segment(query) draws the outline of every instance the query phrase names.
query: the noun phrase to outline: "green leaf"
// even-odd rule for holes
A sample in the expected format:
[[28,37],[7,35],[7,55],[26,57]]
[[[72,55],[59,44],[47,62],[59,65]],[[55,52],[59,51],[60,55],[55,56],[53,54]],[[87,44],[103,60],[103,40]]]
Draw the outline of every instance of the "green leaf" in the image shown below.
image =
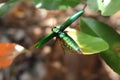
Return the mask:
[[[51,9],[67,9],[75,6],[80,3],[81,0],[51,0],[53,1],[49,0],[38,0],[39,1],[36,5],[42,4],[41,5],[42,8]],[[33,0],[33,1],[34,1],[35,0]],[[37,1],[37,0],[36,0],[36,1]]]
[[81,28],[83,32],[93,36],[97,36],[100,37],[106,41],[109,45],[109,49],[101,53],[100,55],[111,68],[116,72],[120,74],[120,63],[119,65],[120,61],[120,35],[111,27],[105,24],[93,19],[89,18],[82,18],[80,22]]
[[[75,31],[70,31],[68,32],[69,36],[71,36],[77,43],[81,49],[84,55],[88,55],[98,53],[102,51],[103,51],[107,50],[109,46],[108,45],[104,40],[98,37],[91,36],[87,34],[83,33],[79,31],[77,31],[73,30]],[[96,45],[93,45],[94,44]]]
[[[1,3],[2,6],[0,7],[0,16],[1,16],[8,12],[10,8],[14,6],[19,0],[9,0],[9,1],[5,3]],[[2,4],[3,4],[4,5],[2,5]]]
[[[49,0],[28,0],[34,2],[37,8],[44,8],[52,10],[55,9],[60,9],[64,10],[69,8],[74,7],[78,4],[79,4],[81,0],[51,0],[53,1]],[[0,4],[1,5],[2,5],[3,6],[0,6],[0,16],[1,16],[8,12],[10,8],[14,6],[16,3],[20,1],[21,0],[9,0],[8,2],[4,3],[4,5]]]
[[107,16],[111,15],[115,13],[119,10],[120,10],[120,6],[119,8],[120,4],[120,0],[98,0],[99,11],[100,9],[102,14],[102,15]]
[[[16,3],[20,2],[20,0],[10,0],[5,3],[1,3],[0,6],[1,4],[0,9],[0,16],[1,16],[8,12],[10,8],[11,9]],[[40,1],[41,0],[28,0],[36,4],[37,5]]]
[[98,7],[97,0],[87,0],[87,5],[93,10],[98,11],[99,10]]
[[100,10],[102,15],[105,16],[109,16],[116,13],[116,12],[120,10],[120,9],[119,5],[120,7],[119,3],[120,5],[120,0],[88,0],[87,3],[91,9],[92,8],[94,10]]

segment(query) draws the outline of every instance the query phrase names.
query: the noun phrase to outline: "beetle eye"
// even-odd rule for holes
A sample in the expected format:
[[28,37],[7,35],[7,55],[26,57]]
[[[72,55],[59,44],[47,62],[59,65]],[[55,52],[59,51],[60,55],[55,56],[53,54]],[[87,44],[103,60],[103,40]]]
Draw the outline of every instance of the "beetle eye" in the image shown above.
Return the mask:
[[56,27],[54,27],[53,26],[52,31],[56,33]]

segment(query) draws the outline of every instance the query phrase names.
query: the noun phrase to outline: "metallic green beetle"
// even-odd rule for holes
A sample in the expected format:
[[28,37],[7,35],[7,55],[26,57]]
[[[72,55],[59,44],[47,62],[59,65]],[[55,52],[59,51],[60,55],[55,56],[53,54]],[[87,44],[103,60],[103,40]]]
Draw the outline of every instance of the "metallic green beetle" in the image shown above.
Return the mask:
[[82,53],[79,47],[75,41],[65,32],[60,31],[60,28],[55,27],[51,29],[53,30],[52,31],[56,34],[58,35],[58,36],[67,46],[68,47],[73,50],[81,54]]
[[85,6],[83,10],[81,10],[74,14],[66,21],[59,27],[61,28],[55,28],[57,27],[52,28],[52,32],[48,35],[46,36],[38,42],[35,46],[37,48],[39,48],[44,44],[50,40],[54,37],[58,37],[66,43],[69,47],[78,52],[81,53],[80,49],[76,42],[69,36],[68,36],[66,32],[64,32],[65,28],[66,28],[70,25],[84,13],[84,10],[86,6]]

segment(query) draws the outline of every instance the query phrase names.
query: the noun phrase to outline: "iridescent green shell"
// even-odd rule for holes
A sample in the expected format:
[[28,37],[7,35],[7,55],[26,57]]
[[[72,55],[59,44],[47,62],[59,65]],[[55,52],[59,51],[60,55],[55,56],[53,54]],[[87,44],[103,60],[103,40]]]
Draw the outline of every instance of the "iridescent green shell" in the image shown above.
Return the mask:
[[81,54],[83,53],[81,52],[79,47],[75,41],[65,32],[61,32],[59,28],[54,27],[52,30],[60,39],[61,40],[64,42],[67,47]]

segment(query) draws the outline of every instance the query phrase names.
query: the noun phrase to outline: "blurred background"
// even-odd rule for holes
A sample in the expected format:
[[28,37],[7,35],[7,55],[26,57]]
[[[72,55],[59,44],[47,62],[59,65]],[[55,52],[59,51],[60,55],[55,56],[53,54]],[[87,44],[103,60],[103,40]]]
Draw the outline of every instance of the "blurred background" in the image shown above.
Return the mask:
[[[61,46],[57,43],[55,39],[53,39],[47,43],[39,49],[35,49],[35,48],[31,49],[29,54],[23,54],[19,56],[15,59],[13,64],[9,67],[5,69],[0,70],[0,80],[120,80],[120,76],[111,70],[97,54],[87,56],[83,55],[69,53],[65,53],[65,52]],[[61,25],[70,15],[74,14],[77,10],[81,10],[82,9],[84,5],[80,4],[75,7],[75,8],[64,10],[47,10],[42,8],[38,9],[37,9],[33,3],[28,0],[24,1],[21,1],[11,8],[7,13],[0,17],[0,41],[3,42],[13,42],[21,45],[28,49],[38,41],[51,32],[52,27]],[[120,25],[119,21],[120,13],[120,12],[119,12],[112,16],[108,17],[102,17],[100,14],[89,9],[89,7],[86,7],[86,11],[84,15],[82,16],[87,16],[95,18],[109,25],[114,26],[113,28],[118,32],[119,32],[119,27],[116,26]],[[79,24],[79,20],[76,20],[70,27],[80,30]]]

